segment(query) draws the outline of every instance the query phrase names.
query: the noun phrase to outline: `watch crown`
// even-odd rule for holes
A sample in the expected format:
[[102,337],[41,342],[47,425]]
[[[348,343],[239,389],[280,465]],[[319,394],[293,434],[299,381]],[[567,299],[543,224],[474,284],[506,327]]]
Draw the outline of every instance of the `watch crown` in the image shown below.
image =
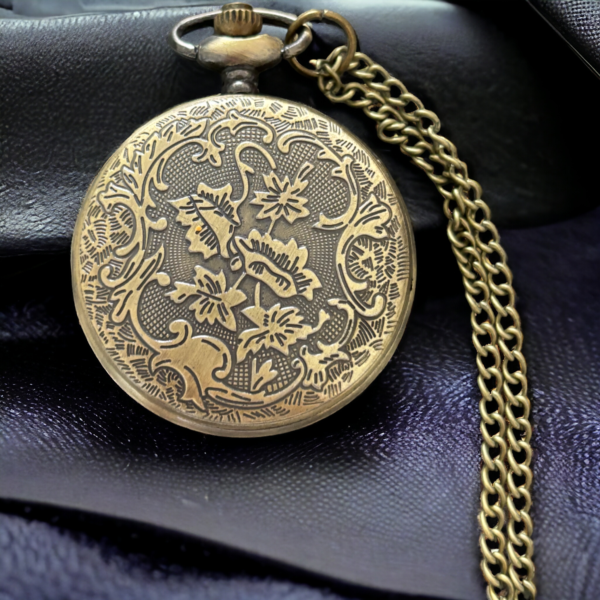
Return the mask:
[[260,32],[262,28],[262,16],[254,12],[251,5],[239,2],[233,3],[225,4],[222,8],[222,12],[214,18],[214,29],[216,34],[237,37],[242,37],[254,35]]

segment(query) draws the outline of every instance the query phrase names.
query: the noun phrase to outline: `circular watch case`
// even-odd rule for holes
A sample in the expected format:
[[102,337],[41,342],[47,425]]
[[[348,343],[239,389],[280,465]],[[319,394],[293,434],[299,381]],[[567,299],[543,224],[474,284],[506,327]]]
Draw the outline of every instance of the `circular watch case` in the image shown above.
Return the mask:
[[210,434],[241,437],[270,435],[300,428],[333,413],[361,393],[389,361],[403,333],[413,299],[415,275],[414,240],[406,207],[388,171],[361,141],[328,117],[308,107],[282,99],[249,95],[221,95],[190,102],[173,108],[139,128],[108,160],[89,188],[79,214],[72,243],[72,271],[75,302],[81,325],[96,355],[113,379],[132,397],[153,412],[177,424]]

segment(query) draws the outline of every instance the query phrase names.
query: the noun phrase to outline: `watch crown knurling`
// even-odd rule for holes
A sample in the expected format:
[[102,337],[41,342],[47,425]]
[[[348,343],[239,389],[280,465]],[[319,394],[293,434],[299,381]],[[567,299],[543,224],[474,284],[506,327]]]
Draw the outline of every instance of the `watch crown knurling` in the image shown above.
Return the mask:
[[214,18],[214,29],[216,34],[237,37],[242,37],[254,35],[260,32],[262,28],[262,18],[260,14],[255,13],[250,5],[245,3],[235,2],[236,3],[225,4],[222,8],[222,12]]

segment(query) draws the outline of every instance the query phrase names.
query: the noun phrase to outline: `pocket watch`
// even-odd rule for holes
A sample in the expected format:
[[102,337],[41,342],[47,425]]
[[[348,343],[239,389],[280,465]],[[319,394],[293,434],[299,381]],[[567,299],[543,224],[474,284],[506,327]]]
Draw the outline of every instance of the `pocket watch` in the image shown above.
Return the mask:
[[[176,106],[139,127],[111,156],[91,184],[80,209],[72,244],[73,289],[79,320],[95,354],[113,379],[134,399],[158,415],[180,425],[209,434],[244,437],[278,434],[302,427],[331,414],[364,392],[390,359],[402,336],[411,306],[415,279],[415,250],[409,216],[396,184],[382,163],[362,141],[326,115],[298,102],[259,94],[257,74],[304,50],[311,41],[311,29],[304,24],[289,43],[261,31],[263,21],[288,28],[296,16],[237,3],[182,20],[173,30],[169,40],[178,53],[222,74],[223,93]],[[213,23],[214,34],[195,46],[181,39],[186,32]]]

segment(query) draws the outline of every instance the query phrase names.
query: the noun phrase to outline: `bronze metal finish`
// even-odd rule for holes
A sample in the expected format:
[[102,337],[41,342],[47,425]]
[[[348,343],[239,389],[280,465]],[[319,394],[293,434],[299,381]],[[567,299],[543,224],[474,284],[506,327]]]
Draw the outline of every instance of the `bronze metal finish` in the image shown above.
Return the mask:
[[[285,100],[257,95],[257,74],[285,57],[303,75],[317,78],[320,90],[332,101],[359,108],[376,123],[379,139],[398,146],[432,181],[443,197],[449,236],[469,302],[481,397],[481,566],[489,600],[536,598],[531,509],[531,420],[523,333],[506,255],[477,181],[471,179],[453,144],[440,133],[440,119],[380,65],[358,51],[355,31],[344,17],[328,10],[311,10],[299,16],[237,3],[180,21],[168,38],[177,53],[222,72],[227,94],[187,103],[164,113],[137,130],[108,161],[89,188],[77,220],[72,249],[73,288],[80,322],[96,355],[116,382],[142,405],[175,423],[211,434],[242,437],[271,435],[302,427],[333,413],[361,393],[384,367],[400,341],[412,303],[415,278],[414,243],[408,215],[395,183],[373,153],[347,130],[311,108]],[[348,42],[308,69],[295,59],[313,39],[308,22],[328,20],[343,28]],[[215,21],[215,35],[195,46],[180,38],[187,32]],[[288,28],[285,41],[261,32],[261,21]]]
[[309,107],[280,99],[248,95],[225,95],[199,100],[173,108],[136,131],[107,162],[88,190],[75,229],[72,254],[75,300],[81,324],[97,356],[117,383],[144,406],[173,422],[208,433],[230,436],[263,436],[296,429],[327,416],[360,394],[386,365],[401,338],[412,302],[415,276],[414,245],[409,218],[395,183],[373,153],[347,130]]
[[207,69],[219,71],[228,67],[238,66],[248,67],[261,71],[273,67],[281,61],[284,44],[282,40],[266,34],[260,34],[255,36],[247,37],[210,36],[198,45],[196,61]]
[[218,15],[214,19],[214,28],[215,34],[235,37],[238,36],[249,36],[254,35],[260,32],[262,27],[262,19],[261,15],[253,11],[252,5],[237,2],[224,5]]
[[[295,21],[295,15],[267,9],[253,9],[248,4],[234,3],[223,6],[222,10],[208,12],[183,19],[171,31],[168,40],[172,47],[183,57],[196,60],[203,67],[212,70],[222,71],[223,93],[258,93],[258,73],[278,64],[282,58],[290,58],[307,48],[312,39],[312,33],[308,26],[298,25],[299,32],[284,44],[282,40],[269,34],[259,34],[263,20],[267,23],[287,27]],[[196,46],[184,41],[181,36],[192,30],[209,25],[214,20],[215,35],[208,37]]]
[[[167,39],[172,48],[180,55],[188,59],[197,60],[197,47],[190,43],[183,40],[182,36],[193,30],[211,25],[216,17],[220,16],[222,11],[219,9],[184,18],[171,31]],[[312,40],[312,33],[309,26],[305,25],[299,29],[297,37],[285,43],[282,49],[282,58],[288,59],[304,51],[310,44]],[[257,8],[252,12],[262,17],[263,23],[286,28],[296,20],[296,15],[276,10]]]

